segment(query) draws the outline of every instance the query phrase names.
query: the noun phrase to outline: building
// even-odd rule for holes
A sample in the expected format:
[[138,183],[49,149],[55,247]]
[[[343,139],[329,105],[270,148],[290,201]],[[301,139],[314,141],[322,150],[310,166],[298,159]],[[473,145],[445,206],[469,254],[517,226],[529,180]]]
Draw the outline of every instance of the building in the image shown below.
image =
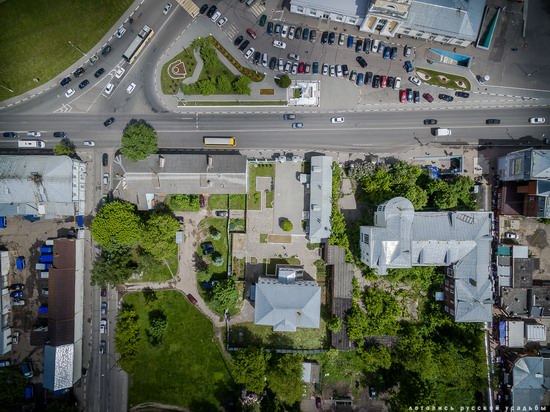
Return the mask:
[[337,2],[326,0],[291,0],[290,11],[296,13],[318,18],[357,26],[361,32],[390,37],[401,35],[465,47],[476,41],[482,24],[486,1],[450,0],[348,0]]
[[547,337],[546,330],[546,326],[533,321],[527,322],[523,320],[518,320],[508,319],[500,322],[499,327],[499,342],[501,346],[505,346],[511,348],[523,348],[529,342],[538,342],[545,345]]
[[308,238],[311,243],[320,243],[328,240],[331,234],[331,220],[330,220],[332,209],[332,157],[326,156],[312,156],[311,161],[309,215]]
[[8,276],[10,269],[9,251],[0,251],[0,356],[4,355],[12,350],[12,331],[10,323],[11,301],[8,280]]
[[135,162],[122,157],[118,159],[120,164],[115,171],[117,176],[120,176],[120,182],[115,189],[117,196],[136,204],[139,210],[153,209],[157,201],[162,201],[166,195],[177,194],[247,194],[247,157],[227,151],[214,154],[176,154],[152,155],[143,160]]
[[0,156],[0,216],[33,215],[38,215],[48,219],[65,216],[73,216],[83,213],[85,206],[85,189],[86,167],[84,162],[64,156],[31,156]]
[[379,275],[385,275],[390,268],[410,268],[414,266],[442,266],[447,268],[444,293],[445,299],[445,310],[458,322],[489,322],[492,318],[492,285],[489,279],[490,266],[493,216],[491,212],[415,212],[411,201],[401,197],[396,197],[378,206],[374,216],[374,226],[361,226],[360,237],[361,260],[370,267],[376,269]]
[[49,269],[48,288],[48,337],[44,352],[44,368],[43,385],[45,389],[55,391],[70,388],[80,379],[82,371],[83,300],[84,239],[56,239],[53,243],[53,266]]
[[550,218],[550,151],[530,148],[509,153],[498,158],[498,175],[501,182],[497,207],[500,213],[506,215],[521,215],[540,218]]
[[511,392],[511,404],[512,410],[543,410],[540,406],[550,406],[550,358],[539,356],[526,356],[518,358],[512,367],[512,374],[513,382]]
[[255,300],[255,313],[254,324],[259,325],[265,325],[272,326],[275,332],[295,332],[297,328],[319,328],[320,322],[321,289],[315,281],[304,281],[298,276],[290,276],[287,270],[281,270],[284,268],[278,268],[277,278],[260,277],[256,285]]

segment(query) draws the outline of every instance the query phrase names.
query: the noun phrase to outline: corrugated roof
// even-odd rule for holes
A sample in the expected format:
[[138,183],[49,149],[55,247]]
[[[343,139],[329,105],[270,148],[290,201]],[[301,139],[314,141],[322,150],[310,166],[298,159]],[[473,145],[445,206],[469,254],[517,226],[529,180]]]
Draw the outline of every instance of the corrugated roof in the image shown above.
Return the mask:
[[341,0],[337,1],[331,0],[291,0],[291,6],[301,6],[307,8],[348,16],[355,17],[364,18],[371,4],[371,0]]
[[[126,174],[139,173],[144,173],[148,174],[153,173],[181,174],[212,173],[235,173],[239,174],[246,173],[246,157],[234,152],[210,154],[201,152],[200,154],[172,154],[152,155],[143,160],[135,162],[121,156],[122,166]],[[211,158],[210,169],[208,159]],[[163,161],[163,167],[159,167]]]
[[54,391],[70,388],[73,386],[73,373],[74,351],[74,344],[67,344],[69,345],[58,346],[54,347],[46,344],[44,351],[44,361],[43,384],[44,388]]
[[255,324],[273,326],[273,331],[278,331],[295,332],[297,327],[306,328],[319,328],[320,322],[320,308],[321,288],[313,281],[297,281],[293,284],[289,284],[279,283],[277,279],[263,278],[259,278],[256,287],[255,314]]
[[313,243],[320,243],[330,237],[331,231],[331,221],[330,219],[332,207],[332,157],[328,156],[311,156],[310,192],[309,223],[309,241]]
[[531,149],[531,179],[550,179],[550,150],[543,150]]

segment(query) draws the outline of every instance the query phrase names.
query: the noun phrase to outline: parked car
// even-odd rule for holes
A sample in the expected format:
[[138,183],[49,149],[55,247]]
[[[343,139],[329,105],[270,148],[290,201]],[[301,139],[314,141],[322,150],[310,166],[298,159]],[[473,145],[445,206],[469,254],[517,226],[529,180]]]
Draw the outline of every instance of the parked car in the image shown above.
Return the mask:
[[499,124],[502,122],[498,119],[487,119],[486,122],[487,125],[492,125]]
[[422,81],[418,78],[414,76],[410,76],[412,77],[409,77],[409,81],[417,86],[420,86],[422,83]]
[[506,232],[504,237],[507,239],[514,239],[514,240],[519,238],[518,234],[517,234],[513,232]]
[[103,334],[107,333],[107,319],[103,318],[100,322],[100,333]]
[[456,97],[468,98],[470,95],[469,93],[461,91],[456,91],[455,94]]
[[353,69],[349,78],[349,79],[351,82],[355,82],[357,77],[357,72],[354,70]]
[[163,14],[166,15],[167,15],[170,10],[171,10],[172,6],[172,4],[171,3],[167,3],[164,7],[163,10]]
[[349,74],[349,70],[347,65],[345,64],[343,65],[342,66],[342,72],[344,77],[347,77]]
[[217,10],[217,7],[214,5],[212,5],[207,12],[206,15],[209,18],[211,18]]
[[363,52],[365,52],[365,54],[369,54],[370,53],[371,43],[372,45],[372,40],[367,38],[368,39],[365,39],[363,46]]
[[75,90],[72,88],[70,88],[65,92],[65,96],[68,98],[72,96],[73,94],[74,96]]
[[205,199],[204,195],[200,194],[202,195],[199,196],[200,208],[205,208]]
[[380,86],[380,75],[374,75],[372,83],[372,87],[375,88],[379,88]]
[[428,93],[424,93],[422,96],[424,99],[431,103],[434,99],[432,95]]
[[12,292],[10,294],[11,299],[12,298],[22,298],[23,296],[23,292],[20,290]]
[[321,40],[321,44],[326,44],[328,40],[328,35],[329,35],[328,31],[326,31],[322,33]]
[[100,354],[104,354],[106,350],[106,342],[105,340],[101,340],[100,343],[99,348],[99,352]]
[[340,46],[344,45],[345,41],[345,35],[342,33],[340,33],[338,42],[339,46]]
[[363,68],[365,68],[367,67],[367,63],[363,57],[361,56],[357,56],[356,59],[357,63]]
[[103,174],[103,183],[104,185],[108,185],[109,183],[109,172],[108,174],[107,172]]
[[106,86],[105,85],[104,92],[108,95],[110,95],[112,92],[114,88],[114,84],[109,82]]
[[396,77],[394,81],[394,85],[393,86],[394,90],[396,90],[400,89],[401,83],[401,79],[400,77]]
[[287,25],[283,25],[281,30],[281,34],[280,32],[282,38],[286,38],[288,34],[289,26]]
[[381,75],[380,80],[380,88],[386,88],[387,86],[387,76],[383,75]]
[[295,30],[296,30],[294,26],[291,26],[288,33],[288,39],[292,40],[293,38],[294,40]]
[[277,64],[277,59],[276,57],[272,57],[269,62],[269,67],[272,71],[273,70],[276,68]]
[[112,46],[108,45],[106,46],[102,49],[101,53],[103,56],[107,56],[112,50]]
[[358,86],[362,86],[364,82],[364,74],[362,73],[358,73],[357,78],[356,85]]
[[284,60],[283,58],[279,58],[278,61],[278,70],[282,72],[283,70],[284,72]]
[[310,29],[308,28],[304,28],[302,34],[302,40],[308,40],[309,38],[310,33]]
[[390,88],[394,88],[395,80],[396,79],[392,76],[388,76],[387,81],[387,87]]
[[410,73],[414,71],[414,68],[411,62],[409,61],[405,61],[404,66],[403,66],[407,73]]
[[392,60],[396,60],[397,58],[397,54],[398,48],[396,47],[392,47],[390,50],[390,59]]
[[70,77],[66,77],[64,78],[60,81],[60,85],[63,86],[64,86],[71,82],[72,79]]
[[187,294],[187,297],[190,302],[194,305],[197,305],[198,303],[198,302],[194,296],[190,294]]
[[296,54],[292,53],[288,54],[288,56],[290,60],[298,61],[300,60],[300,56]]
[[264,14],[260,17],[259,24],[261,27],[265,26],[267,19],[267,15]]
[[28,137],[41,137],[41,132],[37,131],[28,131],[27,134]]
[[27,361],[20,364],[20,368],[23,373],[24,377],[28,379],[32,378],[34,375],[32,365],[30,362]]
[[256,33],[251,29],[253,28],[248,28],[246,31],[249,36],[253,39],[256,39],[257,37]]
[[213,22],[217,22],[220,17],[221,17],[221,13],[220,11],[216,11],[212,17],[211,16],[211,21]]
[[419,103],[420,101],[420,94],[418,90],[414,90],[416,91],[413,91],[413,99],[414,103]]
[[228,216],[228,212],[226,211],[216,211],[215,214],[216,216],[221,217],[226,217]]
[[216,23],[219,28],[220,28],[227,23],[228,19],[227,17],[222,17],[224,18],[219,19]]
[[354,37],[353,35],[349,35],[347,41],[347,48],[352,48],[354,43]]
[[300,40],[302,37],[302,29],[301,27],[297,27],[296,30],[295,34],[295,38],[296,40]]
[[399,93],[399,98],[401,103],[406,103],[407,101],[406,90],[402,89]]
[[200,14],[204,14],[207,10],[208,9],[208,5],[206,4],[205,4],[200,8],[199,12]]
[[73,74],[75,77],[79,77],[80,76],[85,72],[84,68],[80,67],[76,69]]
[[387,45],[384,49],[383,53],[381,54],[383,54],[383,58],[385,59],[389,59],[390,58],[391,48],[388,46]]
[[362,51],[363,41],[360,39],[359,38],[356,42],[355,47],[355,52],[358,53]]
[[244,52],[244,51],[247,47],[249,44],[249,40],[245,40],[245,41],[241,43],[239,47],[239,51]]
[[451,102],[455,99],[451,96],[446,94],[439,94],[438,97],[440,99],[449,102]]
[[274,24],[272,22],[268,22],[266,31],[268,35],[272,35],[273,33]]
[[286,48],[286,43],[282,41],[278,40],[274,40],[272,44],[273,46],[277,48],[284,49]]
[[373,76],[373,72],[368,71],[368,72],[365,73],[365,83],[366,85],[370,85],[372,84]]
[[282,25],[278,23],[276,24],[275,25],[274,30],[274,34],[280,34],[282,29]]
[[103,315],[103,316],[107,314],[107,310],[108,306],[107,302],[102,302],[101,305],[101,315]]
[[106,297],[107,295],[107,289],[104,287],[102,287],[100,293],[101,297]]
[[244,54],[245,59],[249,59],[253,54],[255,50],[252,46],[251,48],[250,48],[246,51],[245,56]]
[[335,34],[334,32],[330,32],[328,38],[328,43],[329,45],[333,45],[335,42]]
[[310,42],[315,43],[316,41],[316,30],[311,30],[309,36],[309,38]]
[[8,367],[11,366],[11,361],[9,360],[0,360],[0,368]]
[[406,57],[410,57],[412,52],[412,46],[411,46],[407,44],[406,46],[405,44],[404,51],[404,56]]
[[413,93],[412,89],[408,88],[406,89],[407,95],[407,100],[408,102],[412,102],[413,100]]
[[81,89],[83,89],[90,83],[89,80],[86,79],[84,80],[80,83],[78,87]]
[[319,70],[319,63],[317,62],[313,62],[312,65],[312,73],[314,74],[318,74]]

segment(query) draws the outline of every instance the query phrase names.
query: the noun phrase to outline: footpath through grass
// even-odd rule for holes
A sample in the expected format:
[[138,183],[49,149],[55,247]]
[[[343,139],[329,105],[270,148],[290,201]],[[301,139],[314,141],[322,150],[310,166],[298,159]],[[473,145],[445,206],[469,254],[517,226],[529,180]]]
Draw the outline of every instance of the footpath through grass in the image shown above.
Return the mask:
[[[82,57],[81,53],[69,44],[69,41],[86,53],[107,33],[133,2],[129,0],[65,0],[47,1],[25,0],[9,0],[0,2],[0,25],[4,28],[0,33],[0,86],[0,100],[6,100],[38,86],[61,74],[65,69]],[[118,46],[113,46],[113,52],[121,55],[124,50],[119,50]],[[101,60],[95,64],[94,68],[101,67]],[[7,89],[13,90],[12,94]],[[131,36],[130,32],[125,36]]]
[[[233,384],[219,347],[219,343],[213,336],[212,325],[181,293],[174,291],[155,292],[155,298],[146,300],[143,293],[131,293],[125,296],[125,303],[133,305],[138,314],[141,337],[134,367],[130,373],[129,396],[129,408],[142,403],[151,402],[187,407],[194,412],[208,412],[220,410],[222,405],[227,406],[232,397]],[[168,323],[161,343],[157,346],[152,346],[148,341],[146,331],[149,326],[149,316],[152,311],[161,311],[165,314]]]

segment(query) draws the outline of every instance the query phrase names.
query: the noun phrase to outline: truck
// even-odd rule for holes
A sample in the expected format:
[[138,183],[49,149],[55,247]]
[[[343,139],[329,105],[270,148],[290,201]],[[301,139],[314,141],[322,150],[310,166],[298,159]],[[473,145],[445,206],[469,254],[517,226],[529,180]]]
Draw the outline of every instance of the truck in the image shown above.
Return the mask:
[[452,133],[451,129],[445,128],[435,128],[434,131],[434,135],[438,137],[439,136],[450,136]]
[[22,140],[18,140],[18,147],[21,148],[45,148],[46,146],[45,142],[41,140],[33,139],[24,139]]

